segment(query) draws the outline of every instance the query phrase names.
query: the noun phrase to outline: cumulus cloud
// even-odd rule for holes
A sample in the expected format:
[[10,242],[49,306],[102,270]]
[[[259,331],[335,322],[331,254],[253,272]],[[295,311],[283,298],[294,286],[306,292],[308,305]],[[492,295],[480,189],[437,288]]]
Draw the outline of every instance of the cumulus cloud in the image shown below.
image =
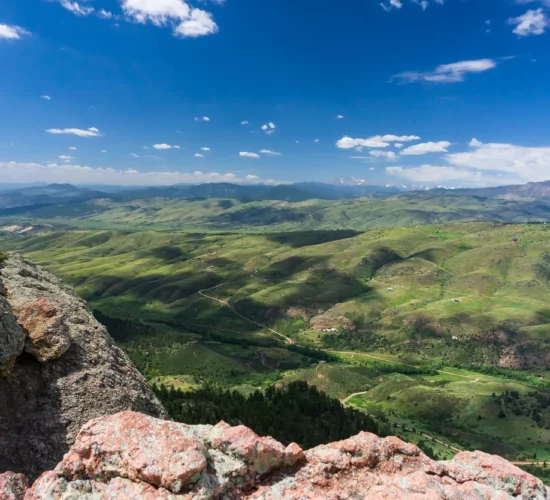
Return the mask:
[[377,158],[385,158],[386,160],[393,161],[397,159],[399,157],[395,154],[397,153],[391,152],[378,150],[374,150],[369,152],[370,155]]
[[403,147],[403,144],[402,143],[398,143],[398,142],[394,144],[394,147],[399,149]]
[[240,177],[233,173],[221,173],[215,172],[205,173],[198,171],[191,173],[172,171],[151,171],[143,172],[133,169],[120,170],[109,167],[92,167],[79,165],[50,163],[45,165],[37,163],[26,163],[9,161],[0,163],[0,178],[7,183],[16,183],[26,179],[31,179],[35,182],[56,183],[127,185],[141,186],[185,184],[216,182],[245,183],[260,182],[276,184],[272,179],[262,180],[256,176],[250,176]]
[[42,99],[50,101],[51,99],[51,97],[47,95],[42,95],[41,97]]
[[59,0],[60,5],[67,10],[78,16],[86,16],[91,14],[95,11],[94,7],[82,5],[75,1],[63,0]]
[[68,147],[69,150],[77,150],[77,147]]
[[249,121],[243,120],[245,121],[241,121],[241,125],[245,125],[249,124]]
[[209,151],[212,150],[208,147],[202,147],[201,150],[204,151]]
[[74,159],[74,157],[66,155],[62,155],[58,156],[59,159],[66,160],[70,160]]
[[194,157],[204,158],[204,155],[199,153],[196,153],[195,155],[194,153]]
[[485,185],[489,184],[502,183],[503,179],[497,176],[489,176],[483,173],[469,170],[446,166],[423,165],[412,167],[406,167],[394,166],[386,168],[386,173],[415,183],[433,184],[437,185],[458,183],[462,185]]
[[527,147],[504,143],[489,143],[485,144],[477,140],[470,142],[471,149],[467,152],[448,154],[444,157],[449,163],[457,167],[502,173],[507,175],[511,175],[520,179],[524,182],[535,181],[544,181],[550,179],[550,147]]
[[540,35],[544,33],[546,28],[550,25],[550,21],[541,7],[535,10],[529,10],[521,16],[507,20],[510,24],[515,26],[513,33],[519,36]]
[[277,156],[281,156],[282,154],[283,153],[273,151],[266,149],[264,149],[260,151],[260,153],[268,155]]
[[313,140],[314,143],[318,143],[319,141],[319,139],[317,138]]
[[156,144],[152,147],[158,150],[181,149],[180,148],[180,146],[176,145],[171,145],[163,143],[159,143],[161,144]]
[[343,119],[344,117],[345,116],[340,114],[336,116],[336,119]]
[[137,153],[131,153],[130,156],[134,158],[140,158],[140,154],[139,156]]
[[[385,0],[380,3],[380,5],[386,12],[390,12],[394,9],[401,9],[403,6],[403,0]],[[426,10],[430,4],[429,0],[410,0],[410,2],[420,6],[422,10]],[[444,0],[431,0],[434,3],[441,5],[444,3]]]
[[75,135],[81,137],[88,138],[95,137],[99,137],[103,135],[96,127],[91,127],[85,130],[76,128],[54,129],[50,129],[46,130],[47,133],[54,134],[58,134]]
[[447,141],[440,141],[438,142],[432,142],[420,143],[406,148],[401,151],[401,155],[420,155],[430,153],[443,152],[447,152],[447,148],[452,144]]
[[550,146],[528,147],[505,143],[483,143],[475,138],[469,144],[469,150],[462,152],[445,154],[443,158],[448,165],[425,165],[410,167],[390,167],[386,169],[388,174],[416,182],[436,183],[455,182],[461,185],[490,185],[546,181],[550,179]]
[[115,17],[112,12],[107,11],[104,9],[100,9],[97,14],[98,16],[99,17],[103,19],[111,19],[114,17]]
[[241,157],[245,157],[256,158],[256,159],[260,158],[260,155],[252,152],[239,152],[239,154]]
[[195,117],[194,120],[197,121],[204,121],[209,122],[210,120],[210,118],[206,116],[202,117]]
[[12,25],[0,24],[0,39],[9,40],[19,40],[22,36],[26,36],[30,35],[30,32],[18,26]]
[[261,126],[261,130],[263,130],[267,134],[271,134],[275,131],[276,127],[276,125],[272,122],[270,122]]
[[400,136],[389,134],[384,135],[377,135],[365,139],[357,138],[353,138],[346,136],[336,142],[336,146],[341,149],[350,149],[354,148],[359,151],[366,147],[371,148],[384,148],[389,146],[393,142],[408,142],[421,139],[419,138],[421,137],[412,135],[408,136]]
[[387,0],[389,1],[380,3],[380,6],[387,12],[391,11],[394,8],[400,9],[403,5],[401,1],[399,0]]
[[435,70],[426,72],[414,71],[409,71],[400,73],[393,76],[390,81],[396,80],[402,83],[429,82],[430,83],[446,83],[463,82],[467,74],[481,73],[496,68],[497,62],[491,59],[481,59],[477,60],[462,61],[454,63],[437,66]]
[[105,150],[101,150],[101,153],[106,153],[109,151]]
[[218,31],[218,26],[214,21],[211,14],[201,9],[193,8],[183,0],[122,0],[122,8],[125,14],[128,19],[138,23],[150,23],[158,27],[172,27],[174,36],[189,37],[195,37],[213,34]]

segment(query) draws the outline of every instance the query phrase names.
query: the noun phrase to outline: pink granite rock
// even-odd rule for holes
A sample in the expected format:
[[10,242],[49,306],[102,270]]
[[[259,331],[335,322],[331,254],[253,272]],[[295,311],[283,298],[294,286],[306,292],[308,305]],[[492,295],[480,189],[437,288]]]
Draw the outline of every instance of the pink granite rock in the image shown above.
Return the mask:
[[26,491],[28,487],[28,483],[27,479],[24,475],[11,472],[6,472],[0,475],[0,500],[23,500]]
[[15,315],[19,323],[23,328],[27,336],[25,350],[39,361],[44,363],[58,358],[64,354],[70,346],[69,328],[66,322],[65,316],[51,303],[42,297],[24,302],[14,302],[12,306]]
[[244,426],[232,427],[223,422],[215,426],[202,425],[192,426],[159,420],[138,413],[123,412],[112,416],[95,419],[84,426],[71,449],[54,471],[44,473],[27,493],[24,500],[97,500],[104,499],[133,500],[222,499],[301,500],[359,500],[363,499],[452,500],[537,500],[550,499],[550,492],[541,481],[499,457],[479,452],[458,454],[452,461],[436,462],[424,455],[419,448],[394,437],[384,438],[364,432],[345,440],[314,448],[304,453],[295,443],[286,447],[269,437],[260,437]]

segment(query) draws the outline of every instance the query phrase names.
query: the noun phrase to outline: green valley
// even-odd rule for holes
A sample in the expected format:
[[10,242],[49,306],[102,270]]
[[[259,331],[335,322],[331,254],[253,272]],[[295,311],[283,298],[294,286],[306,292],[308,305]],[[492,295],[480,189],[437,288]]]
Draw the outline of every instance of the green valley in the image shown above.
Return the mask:
[[[549,316],[550,257],[547,226],[530,224],[466,223],[405,228],[248,234],[141,231],[46,231],[28,235],[8,234],[1,238],[0,245],[6,251],[18,250],[35,262],[44,265],[72,284],[151,382],[189,392],[190,396],[208,384],[246,396],[271,387],[279,387],[302,380],[374,417],[381,428],[423,445],[440,456],[449,456],[456,449],[478,448],[519,460],[550,460],[550,436],[544,414],[531,408],[527,395],[536,391],[544,402],[550,393]],[[522,394],[518,408],[501,403],[506,392]]]

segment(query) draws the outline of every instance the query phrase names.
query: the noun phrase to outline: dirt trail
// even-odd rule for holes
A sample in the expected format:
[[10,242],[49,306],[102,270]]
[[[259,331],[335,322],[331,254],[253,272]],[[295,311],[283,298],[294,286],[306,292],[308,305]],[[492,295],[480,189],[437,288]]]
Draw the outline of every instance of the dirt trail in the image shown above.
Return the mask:
[[295,341],[281,333],[274,330],[262,324],[248,318],[241,314],[232,307],[228,302],[206,294],[205,291],[211,289],[205,289],[198,292],[202,297],[208,298],[217,302],[227,307],[236,315],[247,321],[271,332],[285,339],[288,344],[295,344]]
[[[215,301],[229,308],[235,314],[245,320],[269,331],[285,339],[286,343],[299,346],[294,340],[277,331],[246,317],[235,310],[228,302],[206,294],[204,292],[211,289],[205,289],[198,292],[201,296]],[[413,368],[417,368],[419,366],[396,361],[392,361],[372,355],[355,351],[339,351],[323,349],[318,350],[328,353],[350,355],[356,355],[365,357],[388,363],[396,364]],[[439,373],[467,379],[476,382],[480,380],[490,382],[493,380],[484,378],[467,375],[459,374],[442,370],[435,370]],[[448,448],[456,452],[464,451],[429,435],[424,433],[418,433],[424,438]],[[354,392],[340,402],[345,406],[354,397],[368,393],[368,391]],[[516,461],[518,462],[510,462],[515,465],[544,465],[546,462],[536,461]],[[394,425],[409,432],[415,432],[413,429],[394,422]],[[324,377],[318,372],[319,364],[316,370],[318,376]],[[215,289],[216,287],[210,288]]]
[[[344,351],[326,350],[320,349],[325,352],[329,353],[349,355],[350,354],[361,356],[373,359],[387,363],[400,365],[418,369],[420,366],[405,363],[397,361],[394,361],[372,355],[365,353],[354,351]],[[476,381],[481,381],[479,380],[490,382],[494,380],[479,377],[459,374],[442,370],[434,370],[438,373],[454,376],[471,380]]]

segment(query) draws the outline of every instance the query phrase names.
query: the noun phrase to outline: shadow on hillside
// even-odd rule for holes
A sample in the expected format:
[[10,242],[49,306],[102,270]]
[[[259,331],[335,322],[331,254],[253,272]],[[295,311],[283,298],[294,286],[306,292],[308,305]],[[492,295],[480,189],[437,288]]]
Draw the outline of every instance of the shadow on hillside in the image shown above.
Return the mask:
[[250,226],[260,226],[277,224],[283,222],[298,222],[303,220],[307,217],[306,213],[294,209],[286,208],[277,208],[269,206],[251,206],[235,211],[221,214],[209,218],[207,222],[218,227],[222,227],[233,228],[235,224],[240,224]]
[[317,245],[334,241],[351,238],[352,238],[363,233],[359,231],[349,230],[334,230],[330,231],[316,231],[296,232],[271,234],[267,235],[267,239],[284,245],[288,245],[294,248],[299,248],[307,246]]
[[386,247],[381,247],[374,249],[361,259],[359,263],[352,272],[354,277],[363,278],[372,278],[380,268],[391,263],[399,262],[405,259],[393,249]]

